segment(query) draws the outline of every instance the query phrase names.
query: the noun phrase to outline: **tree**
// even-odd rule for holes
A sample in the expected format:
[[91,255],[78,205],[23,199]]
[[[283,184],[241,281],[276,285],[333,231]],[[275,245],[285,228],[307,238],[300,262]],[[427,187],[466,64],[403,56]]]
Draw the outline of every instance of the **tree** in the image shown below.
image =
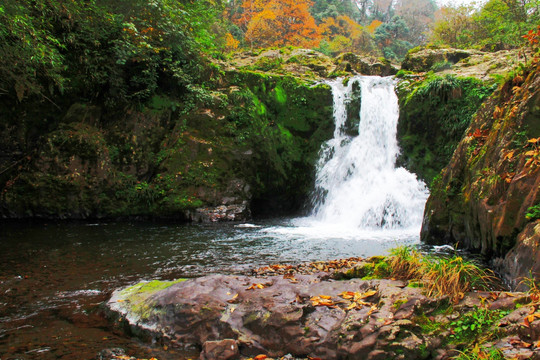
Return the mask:
[[[321,35],[323,36],[327,43],[329,51],[331,54],[335,55],[341,52],[371,53],[373,49],[372,41],[370,33],[348,16],[343,15],[336,18],[327,18],[320,26]],[[377,23],[375,23],[373,28],[377,28]]]
[[433,23],[437,6],[433,0],[400,0],[396,6],[396,14],[400,16],[405,22],[409,29],[408,38],[407,40],[414,45],[419,45],[425,42],[427,38],[431,23]]
[[375,30],[375,39],[385,58],[390,59],[395,59],[397,60],[403,58],[407,52],[413,46],[406,39],[410,31],[405,21],[399,16],[397,15],[392,18],[390,22],[384,23]]
[[237,25],[243,29],[246,41],[253,47],[281,46],[290,45],[304,47],[316,47],[320,41],[319,31],[314,19],[309,12],[309,8],[313,4],[311,0],[272,0],[268,1],[258,0],[246,0],[241,4],[242,12],[236,16],[234,20]]
[[489,51],[519,47],[522,43],[521,35],[529,28],[536,26],[539,21],[539,0],[489,0],[482,8],[478,9],[463,6],[458,8],[446,7],[437,12],[430,41],[436,44],[442,44],[462,48],[474,47]]

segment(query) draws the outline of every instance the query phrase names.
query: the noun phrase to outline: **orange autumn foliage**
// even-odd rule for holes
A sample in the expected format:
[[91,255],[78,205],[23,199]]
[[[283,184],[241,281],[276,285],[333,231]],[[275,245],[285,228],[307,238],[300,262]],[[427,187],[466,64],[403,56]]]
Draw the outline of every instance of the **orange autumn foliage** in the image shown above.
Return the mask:
[[331,17],[324,19],[323,23],[319,26],[320,32],[324,39],[328,41],[331,51],[336,53],[343,52],[368,52],[371,39],[370,35],[365,30],[362,26],[349,17],[344,15],[342,15],[335,18]]
[[257,47],[280,46],[289,45],[309,48],[318,46],[321,38],[319,31],[314,19],[309,12],[309,8],[313,4],[311,0],[244,0],[242,6],[243,12],[233,21],[245,31],[245,38],[252,46]]
[[227,33],[225,37],[225,46],[227,51],[232,51],[237,49],[239,45],[240,42],[234,38],[232,34],[231,33]]

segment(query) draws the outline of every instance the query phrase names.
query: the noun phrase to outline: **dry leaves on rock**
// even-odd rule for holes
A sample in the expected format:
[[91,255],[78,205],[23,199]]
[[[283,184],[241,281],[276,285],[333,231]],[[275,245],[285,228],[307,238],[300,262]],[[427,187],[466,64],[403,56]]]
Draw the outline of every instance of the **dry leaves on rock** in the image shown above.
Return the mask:
[[248,290],[263,289],[267,287],[271,286],[271,284],[264,284],[258,283],[254,283],[245,290]]
[[318,296],[314,296],[310,298],[310,302],[311,301],[313,306],[321,306],[334,308],[337,307],[338,302],[333,301],[331,296],[320,295]]
[[363,301],[363,299],[369,298],[378,292],[374,290],[370,290],[364,293],[356,292],[346,291],[339,294],[342,298],[351,302],[344,310],[361,309],[365,306],[374,306],[373,303]]

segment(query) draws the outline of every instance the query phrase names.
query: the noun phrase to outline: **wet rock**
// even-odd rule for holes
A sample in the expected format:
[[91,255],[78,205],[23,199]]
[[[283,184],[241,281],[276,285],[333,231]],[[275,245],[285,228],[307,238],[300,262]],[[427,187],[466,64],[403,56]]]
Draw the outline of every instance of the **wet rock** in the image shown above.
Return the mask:
[[126,356],[125,350],[121,348],[113,348],[109,349],[104,349],[98,353],[98,354],[95,359],[98,360],[109,360],[116,359],[123,356]]
[[535,160],[540,132],[538,120],[540,113],[540,64],[536,62],[520,75],[507,82],[486,101],[475,116],[447,166],[434,184],[426,206],[421,234],[422,240],[430,244],[457,243],[462,247],[489,255],[497,269],[515,289],[522,283],[522,279],[531,273],[538,279],[540,267],[540,221],[527,217],[528,209],[538,204],[540,197],[540,162]]
[[239,351],[237,341],[230,339],[218,341],[206,341],[203,345],[202,351],[200,357],[201,360],[222,360],[235,359],[239,357]]
[[211,222],[234,221],[245,221],[251,219],[251,213],[246,200],[240,204],[226,205],[222,205],[214,207],[199,208],[193,213],[191,213],[190,220],[194,222],[202,222],[206,223]]

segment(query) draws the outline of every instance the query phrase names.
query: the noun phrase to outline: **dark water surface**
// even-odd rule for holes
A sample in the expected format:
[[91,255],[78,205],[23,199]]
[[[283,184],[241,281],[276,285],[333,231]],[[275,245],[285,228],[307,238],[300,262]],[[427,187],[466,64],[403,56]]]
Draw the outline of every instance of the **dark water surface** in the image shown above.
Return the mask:
[[101,349],[119,347],[126,349],[128,354],[141,358],[155,357],[161,360],[197,357],[196,353],[162,348],[157,344],[144,344],[112,326],[103,314],[99,304],[108,299],[114,289],[142,280],[203,276],[212,273],[243,273],[249,269],[275,263],[290,263],[382,254],[398,244],[409,244],[418,242],[417,236],[395,234],[397,240],[389,240],[387,236],[349,234],[332,238],[318,231],[306,231],[286,220],[272,220],[250,224],[184,225],[128,222],[118,223],[70,223],[0,222],[0,360],[15,359],[93,359]]

